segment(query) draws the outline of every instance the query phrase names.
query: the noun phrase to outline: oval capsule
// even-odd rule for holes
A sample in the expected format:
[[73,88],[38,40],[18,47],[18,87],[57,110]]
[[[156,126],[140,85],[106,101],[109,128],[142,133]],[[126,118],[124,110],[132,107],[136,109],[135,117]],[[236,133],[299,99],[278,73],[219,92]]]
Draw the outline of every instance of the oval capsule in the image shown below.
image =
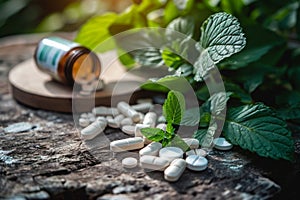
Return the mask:
[[157,114],[154,112],[148,112],[144,117],[143,124],[148,125],[151,127],[155,127],[156,126]]
[[103,132],[107,125],[107,124],[106,120],[96,120],[96,121],[92,123],[83,129],[81,131],[81,137],[86,140],[88,140],[92,139],[98,135],[102,132]]
[[142,156],[147,155],[158,156],[159,151],[162,147],[162,144],[158,142],[153,142],[151,143],[139,151],[139,155]]
[[116,140],[110,143],[110,147],[111,151],[116,152],[120,152],[132,150],[140,149],[144,147],[144,142],[142,138],[140,137],[135,137],[133,138],[129,138],[118,140]]
[[122,101],[117,104],[117,107],[120,112],[121,113],[127,117],[130,117],[131,118],[134,123],[135,121],[135,123],[140,121],[140,116],[137,111],[136,111],[127,103],[123,101]]
[[142,168],[147,169],[163,171],[170,163],[169,160],[159,157],[149,155],[145,155],[140,158],[140,163]]
[[172,182],[174,182],[178,180],[180,178],[184,171],[186,167],[186,161],[183,159],[180,158],[173,160],[170,165],[170,166],[166,168],[164,172],[164,176],[165,180]]

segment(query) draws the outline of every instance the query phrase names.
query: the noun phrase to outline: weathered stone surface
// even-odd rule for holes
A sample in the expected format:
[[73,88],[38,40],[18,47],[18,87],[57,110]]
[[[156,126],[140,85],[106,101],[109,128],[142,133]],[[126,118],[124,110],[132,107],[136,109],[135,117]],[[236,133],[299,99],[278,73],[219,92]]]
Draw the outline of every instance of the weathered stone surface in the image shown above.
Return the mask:
[[[300,128],[292,125],[296,143],[296,163],[290,163],[265,159],[235,147],[229,152],[213,151],[208,156],[209,164],[208,169],[202,172],[197,172],[186,170],[178,182],[170,183],[165,181],[162,172],[146,172],[139,168],[127,170],[122,168],[120,161],[127,156],[137,156],[137,152],[131,152],[112,154],[109,150],[108,145],[110,140],[126,138],[126,135],[115,129],[107,129],[104,134],[100,135],[92,142],[82,142],[74,123],[72,115],[63,114],[31,109],[15,102],[9,93],[7,78],[7,71],[16,64],[32,56],[35,43],[31,45],[21,45],[0,47],[0,199],[100,199],[204,199],[267,199],[271,198],[284,199],[296,199],[300,192],[298,188],[300,177],[299,157],[300,149]],[[33,124],[37,127],[23,132],[7,133],[3,130],[8,126],[20,122]]]

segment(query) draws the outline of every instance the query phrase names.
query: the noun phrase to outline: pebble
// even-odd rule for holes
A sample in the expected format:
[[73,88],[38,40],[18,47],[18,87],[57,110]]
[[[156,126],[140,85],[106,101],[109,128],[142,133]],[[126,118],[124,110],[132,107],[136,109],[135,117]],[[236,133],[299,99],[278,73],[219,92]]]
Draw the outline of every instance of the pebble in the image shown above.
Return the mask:
[[201,156],[195,155],[191,155],[186,158],[187,168],[194,171],[202,171],[206,169],[208,164],[208,163],[207,159]]
[[125,168],[134,168],[136,167],[138,163],[136,158],[130,157],[126,157],[128,158],[124,158],[122,161],[122,166]]
[[230,150],[233,146],[232,144],[228,142],[225,138],[221,137],[217,138],[216,137],[213,141],[214,147],[215,148],[219,150]]
[[180,158],[173,160],[170,165],[170,166],[166,168],[164,172],[164,176],[165,180],[172,182],[174,182],[178,180],[180,178],[184,171],[186,167],[186,161],[184,159]]
[[129,104],[123,101],[122,101],[117,104],[117,107],[120,113],[121,113],[127,117],[130,117],[131,118],[133,122],[139,122],[140,120],[140,116],[137,111],[136,111],[132,108],[131,107]]
[[187,155],[185,156],[194,155],[198,155],[204,157],[208,156],[207,155],[207,152],[205,150],[201,149],[193,149],[189,151],[188,150],[185,154]]
[[199,140],[198,140],[194,138],[182,138],[185,143],[191,148],[189,149],[195,149],[199,148]]
[[163,171],[170,163],[170,161],[164,158],[149,155],[145,155],[140,158],[140,163],[142,168],[147,169]]
[[114,152],[120,152],[132,150],[140,149],[144,147],[144,140],[140,137],[135,137],[133,138],[129,138],[118,140],[116,140],[110,143],[110,150]]
[[182,158],[184,153],[181,148],[175,147],[165,147],[161,149],[160,149],[159,153],[159,157],[165,158],[166,159],[170,161],[170,162],[177,158]]
[[81,137],[86,140],[89,140],[94,138],[98,135],[103,132],[107,125],[107,124],[106,120],[96,120],[96,121],[92,123],[88,126],[81,130]]
[[129,125],[124,125],[126,126],[122,126],[121,131],[122,129],[122,133],[123,132],[126,134],[134,136],[135,134],[135,126]]
[[158,156],[159,152],[159,151],[162,147],[162,144],[158,142],[151,142],[151,143],[139,151],[139,155],[142,156],[147,155]]

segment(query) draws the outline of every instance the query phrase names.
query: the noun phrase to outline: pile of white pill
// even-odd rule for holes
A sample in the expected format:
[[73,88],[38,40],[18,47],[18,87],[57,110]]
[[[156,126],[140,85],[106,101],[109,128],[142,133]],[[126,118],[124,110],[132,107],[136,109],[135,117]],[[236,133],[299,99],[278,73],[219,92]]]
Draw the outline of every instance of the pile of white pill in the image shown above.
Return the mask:
[[[154,106],[151,101],[151,99],[148,100],[141,100],[135,105],[130,105],[123,101],[119,102],[116,108],[100,106],[93,109],[91,113],[82,113],[78,121],[80,126],[82,127],[81,134],[82,139],[87,140],[91,140],[104,131],[107,126],[121,129],[123,133],[131,137],[110,142],[110,150],[115,153],[133,150],[139,150],[139,163],[137,158],[127,157],[122,160],[122,166],[129,169],[139,166],[144,169],[164,171],[164,179],[171,182],[177,181],[181,176],[186,168],[195,171],[203,171],[208,167],[207,152],[199,147],[199,141],[194,138],[182,138],[190,148],[190,150],[186,152],[177,147],[165,147],[163,148],[161,143],[151,141],[144,137],[141,132],[141,128],[154,127],[164,130],[166,129],[165,118],[162,116],[158,116],[156,112],[153,111]],[[215,149],[222,150],[230,150],[233,146],[224,138],[217,138],[213,141]]]

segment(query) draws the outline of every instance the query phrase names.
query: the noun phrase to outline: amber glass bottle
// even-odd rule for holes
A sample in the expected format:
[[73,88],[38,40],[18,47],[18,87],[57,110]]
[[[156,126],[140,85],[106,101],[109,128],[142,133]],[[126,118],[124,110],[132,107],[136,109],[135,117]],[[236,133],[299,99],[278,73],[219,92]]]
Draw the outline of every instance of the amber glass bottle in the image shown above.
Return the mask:
[[87,48],[80,45],[80,44],[64,39],[57,37],[49,37],[43,39],[39,42],[35,51],[34,58],[37,66],[41,70],[49,74],[55,79],[66,84],[71,85],[75,83],[82,85],[90,82],[98,78],[100,74],[101,70],[101,64],[99,59],[96,54]]

